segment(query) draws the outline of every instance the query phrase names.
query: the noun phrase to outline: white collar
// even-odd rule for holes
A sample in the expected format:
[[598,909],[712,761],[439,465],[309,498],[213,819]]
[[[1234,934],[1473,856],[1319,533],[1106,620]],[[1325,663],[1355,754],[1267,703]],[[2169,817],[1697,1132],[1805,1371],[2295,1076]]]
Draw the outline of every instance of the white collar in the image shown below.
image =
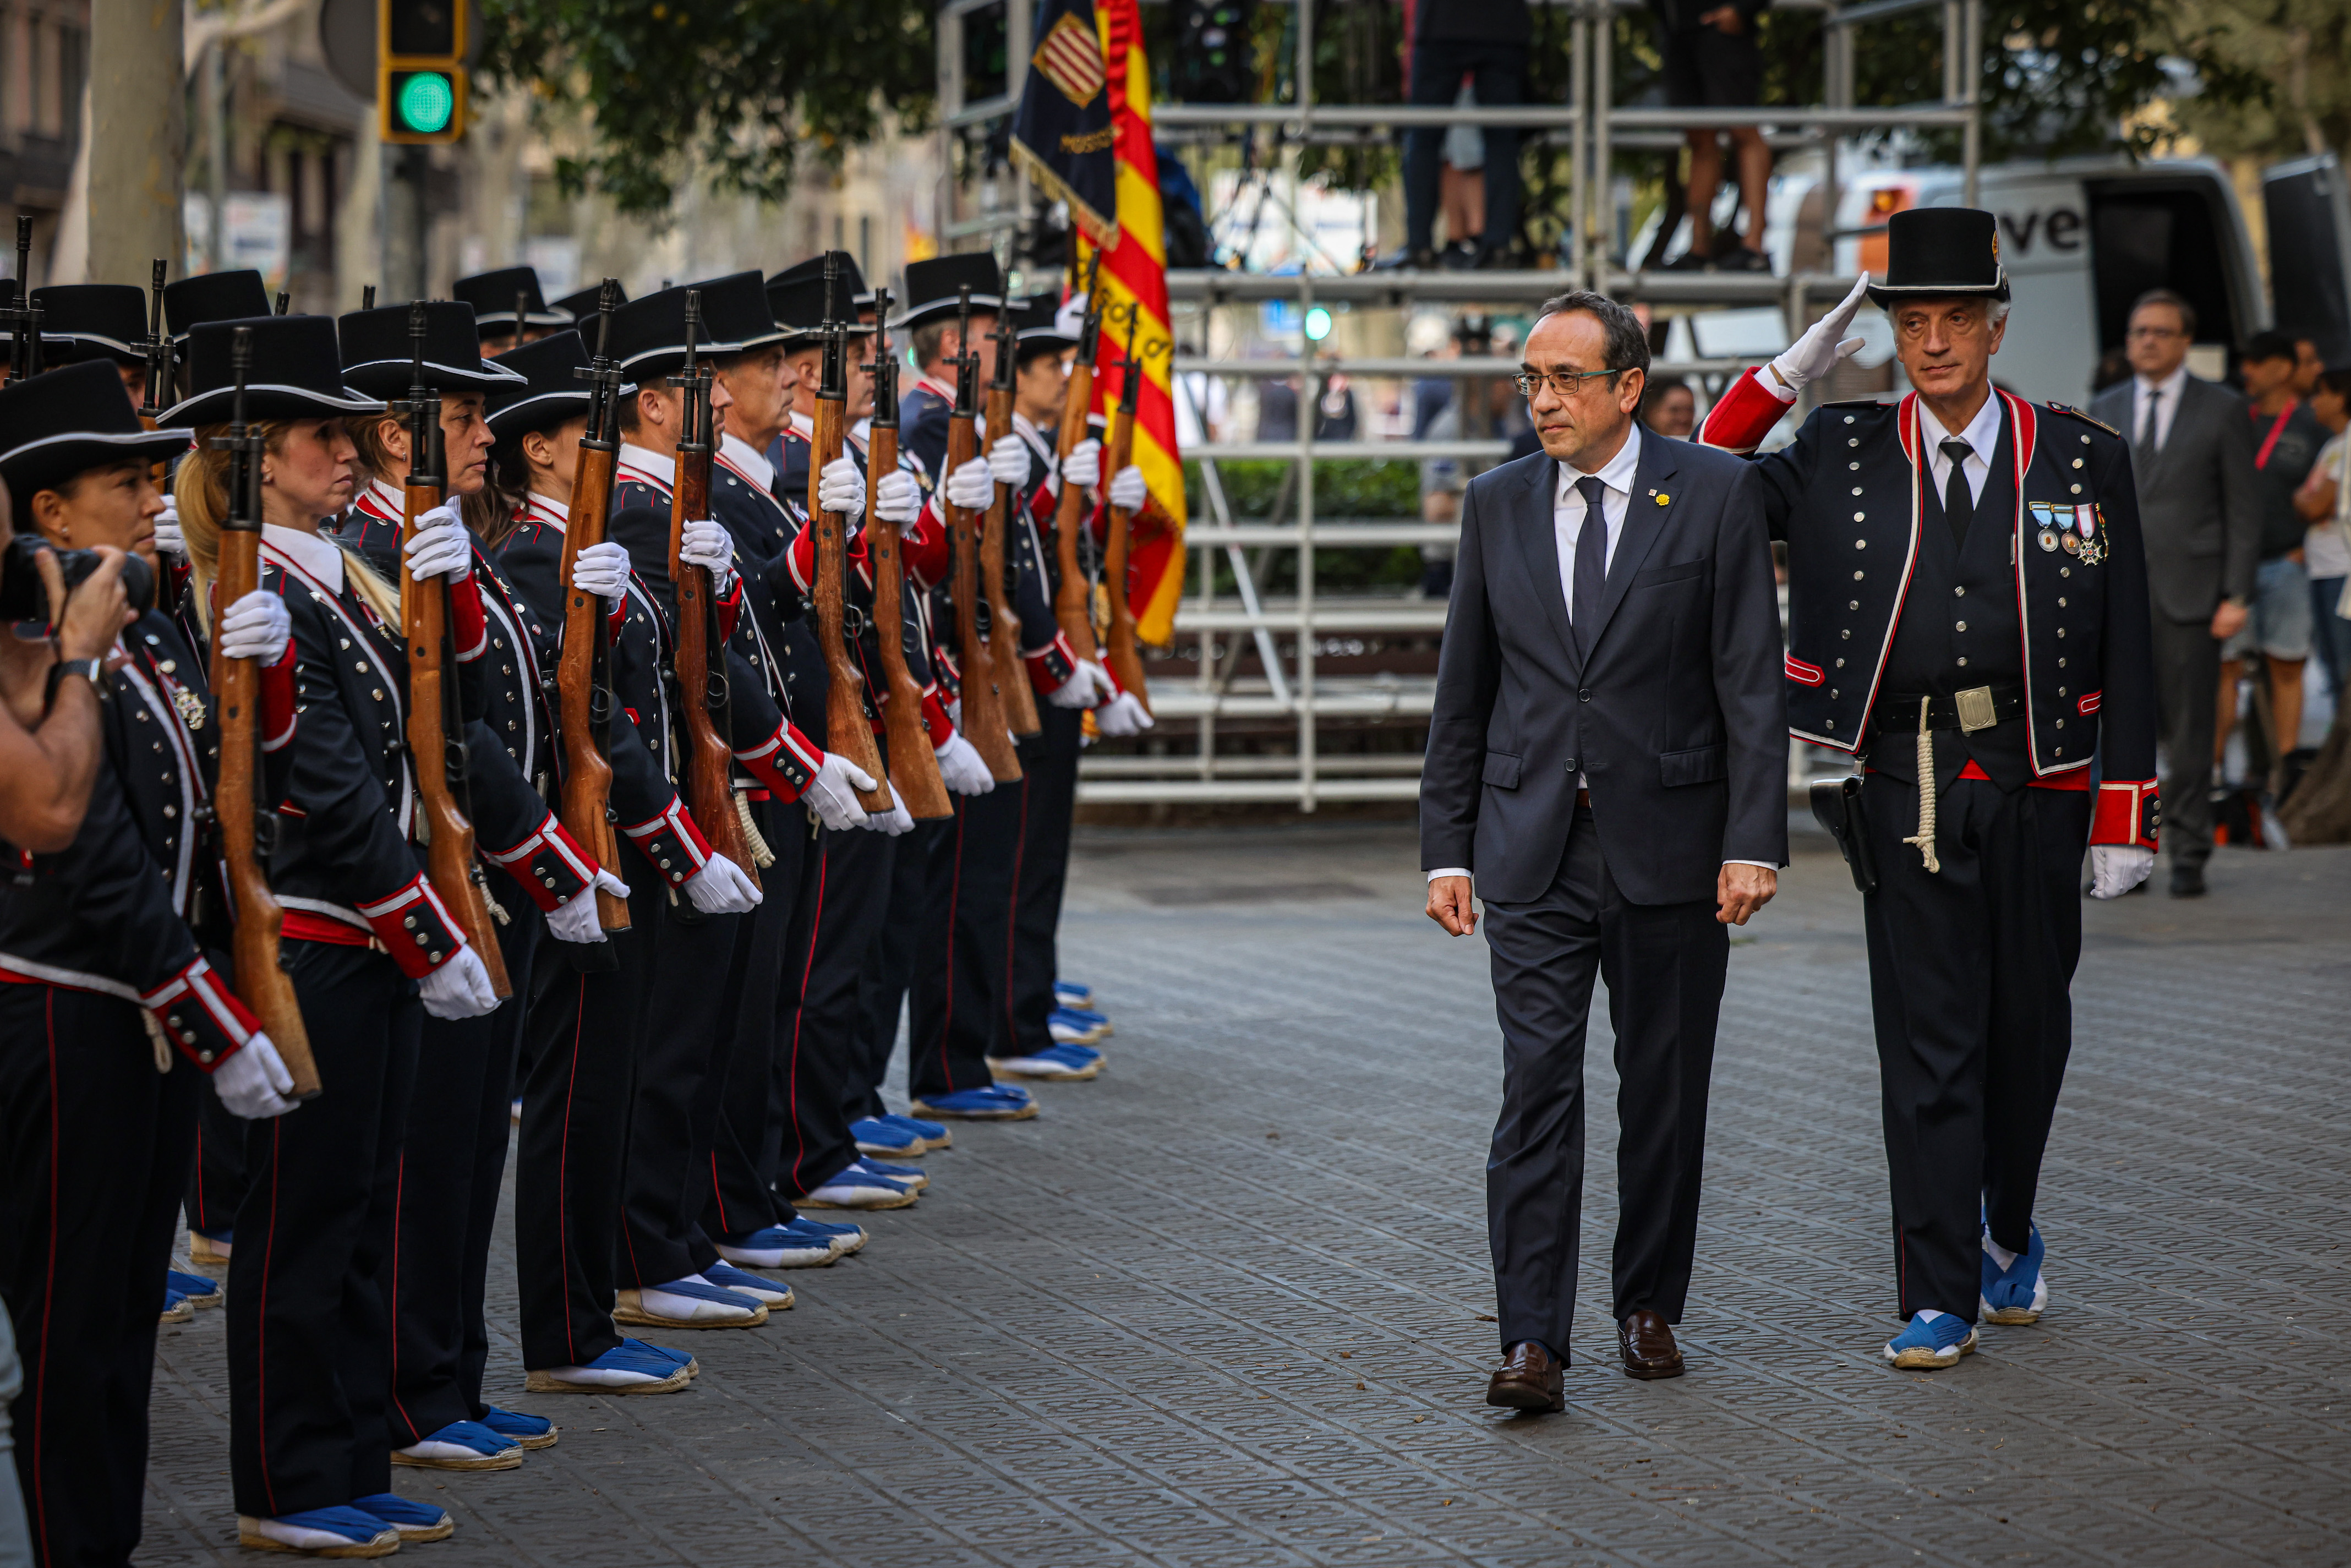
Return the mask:
[[362,496],[372,500],[381,511],[381,516],[390,520],[404,521],[406,501],[404,488],[391,486],[381,478],[374,478]]
[[855,442],[862,452],[870,444],[870,433],[872,425],[872,417],[868,415],[861,418],[848,432],[850,438]]
[[1605,487],[1630,497],[1635,478],[1642,442],[1641,425],[1636,419],[1630,423],[1626,438],[1617,453],[1600,469],[1589,476],[1567,464],[1561,465],[1558,504],[1566,505],[1579,479],[1588,476],[1598,477]]
[[537,521],[555,528],[559,531],[568,527],[569,505],[558,502],[539,492],[531,491],[527,493],[524,504],[525,510]]
[[340,594],[344,589],[344,558],[342,549],[312,531],[295,529],[277,525],[264,524],[263,542],[276,550],[288,561],[332,592]]
[[2143,375],[2135,375],[2136,391],[2140,395],[2154,392],[2168,394],[2176,399],[2189,376],[2188,363],[2184,359],[2180,365],[2161,382],[2151,382]]
[[[1997,391],[1988,391],[1984,402],[1964,430],[1957,434],[1969,444],[1974,455],[1988,464],[1997,448],[2001,417],[2001,399]],[[1940,456],[1940,442],[1951,435],[1921,398],[1918,407],[1923,444],[1931,456]]]
[[955,390],[952,384],[943,383],[926,371],[919,375],[916,384],[917,389],[926,391],[950,404],[954,402]]
[[1012,415],[1013,432],[1022,436],[1038,455],[1050,461],[1054,455],[1052,449],[1043,439],[1040,428],[1025,415],[1016,409]]
[[674,487],[674,455],[664,455],[629,443],[623,443],[620,449],[619,462],[654,478],[664,487]]
[[789,414],[789,428],[802,438],[813,442],[813,421],[811,416],[795,411]]
[[747,442],[731,433],[722,435],[720,455],[729,465],[735,468],[763,490],[772,490],[776,476],[774,467],[764,455]]

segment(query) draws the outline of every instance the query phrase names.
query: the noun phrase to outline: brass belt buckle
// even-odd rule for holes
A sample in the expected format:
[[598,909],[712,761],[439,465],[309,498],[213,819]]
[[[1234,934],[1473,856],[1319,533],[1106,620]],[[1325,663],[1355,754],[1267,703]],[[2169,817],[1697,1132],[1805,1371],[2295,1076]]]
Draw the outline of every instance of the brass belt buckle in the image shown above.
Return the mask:
[[1961,732],[1966,733],[1992,727],[1997,721],[1991,687],[1988,685],[1958,692],[1954,697]]

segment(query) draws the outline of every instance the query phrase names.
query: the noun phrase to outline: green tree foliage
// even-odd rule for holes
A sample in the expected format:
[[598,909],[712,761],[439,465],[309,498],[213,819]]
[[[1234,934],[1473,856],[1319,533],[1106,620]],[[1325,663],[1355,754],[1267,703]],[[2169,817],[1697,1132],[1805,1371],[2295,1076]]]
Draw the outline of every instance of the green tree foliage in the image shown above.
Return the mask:
[[2338,0],[2179,0],[2183,23],[2207,31],[2215,55],[2272,84],[2266,98],[2237,102],[2199,95],[2173,104],[2173,121],[2217,154],[2277,158],[2351,146],[2351,8]]
[[679,183],[699,168],[719,188],[778,201],[789,193],[801,155],[837,164],[846,149],[872,140],[892,116],[900,130],[921,131],[932,111],[936,68],[930,0],[485,0],[484,75],[491,80],[527,85],[543,105],[588,111],[586,148],[558,160],[557,177],[568,193],[595,189],[633,217],[663,219]]

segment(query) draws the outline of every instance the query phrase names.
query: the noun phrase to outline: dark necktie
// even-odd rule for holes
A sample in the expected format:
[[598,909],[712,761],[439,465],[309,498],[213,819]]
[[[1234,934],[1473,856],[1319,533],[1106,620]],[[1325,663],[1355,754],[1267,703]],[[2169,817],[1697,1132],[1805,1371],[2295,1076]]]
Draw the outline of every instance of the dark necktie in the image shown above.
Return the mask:
[[2150,389],[2147,396],[2134,445],[2134,458],[2140,473],[2145,474],[2152,465],[2158,444],[2160,389]]
[[1584,476],[1575,482],[1586,503],[1586,512],[1575,548],[1570,610],[1580,661],[1589,656],[1606,573],[1606,526],[1603,506],[1604,484],[1597,476]]
[[1973,500],[1962,466],[1963,461],[1974,454],[1969,443],[1959,437],[1947,437],[1938,444],[1949,465],[1944,497],[1946,517],[1956,546],[1962,546],[1973,508]]

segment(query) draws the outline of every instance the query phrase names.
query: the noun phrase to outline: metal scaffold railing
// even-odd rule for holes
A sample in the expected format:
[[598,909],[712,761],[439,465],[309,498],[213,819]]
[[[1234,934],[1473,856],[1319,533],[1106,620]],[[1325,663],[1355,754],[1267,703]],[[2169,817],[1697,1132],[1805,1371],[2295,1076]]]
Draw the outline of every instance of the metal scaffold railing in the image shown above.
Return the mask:
[[[1569,287],[1592,287],[1665,313],[1740,307],[1773,309],[1791,339],[1854,280],[1830,270],[1792,268],[1788,276],[1628,269],[1612,174],[1619,151],[1677,149],[1686,129],[1760,125],[1774,148],[1817,148],[1824,169],[1822,233],[1831,242],[1869,231],[1836,228],[1839,138],[1906,130],[1959,131],[1966,200],[1976,200],[1981,136],[1976,90],[1983,60],[1983,0],[1777,0],[1776,9],[1821,14],[1824,102],[1736,109],[1664,108],[1611,102],[1613,19],[1643,0],[1566,0],[1573,57],[1568,102],[1427,107],[1317,102],[1311,93],[1315,0],[1287,0],[1295,8],[1293,99],[1261,104],[1155,104],[1154,131],[1187,141],[1268,132],[1289,146],[1368,141],[1410,127],[1508,126],[1568,147],[1572,172],[1558,267],[1531,270],[1368,269],[1360,271],[1170,269],[1167,277],[1179,342],[1174,383],[1193,431],[1209,430],[1208,388],[1295,387],[1294,438],[1192,442],[1182,454],[1191,470],[1187,587],[1175,618],[1174,653],[1149,664],[1157,728],[1137,747],[1092,749],[1081,764],[1080,800],[1091,802],[1288,802],[1307,812],[1329,802],[1412,800],[1418,789],[1419,746],[1324,750],[1325,734],[1426,723],[1435,694],[1433,646],[1444,625],[1446,601],[1401,591],[1320,591],[1320,557],[1326,551],[1389,551],[1451,543],[1458,528],[1412,517],[1322,516],[1315,465],[1341,461],[1497,463],[1511,450],[1505,439],[1317,438],[1319,392],[1339,376],[1361,385],[1448,380],[1455,407],[1519,368],[1517,359],[1468,353],[1451,359],[1342,354],[1301,330],[1297,353],[1243,357],[1213,351],[1240,336],[1220,328],[1219,314],[1274,308],[1301,324],[1313,312],[1471,308],[1523,312]],[[1008,167],[958,180],[955,140],[981,138],[1017,106],[1030,45],[1029,0],[946,0],[938,17],[942,136],[948,140],[936,228],[951,246],[1008,244],[1031,217],[1027,179]],[[1940,11],[1943,67],[1940,100],[1890,109],[1855,106],[1855,56],[1866,24],[1922,11]],[[1232,463],[1287,465],[1272,517],[1242,517],[1228,483]],[[1656,360],[1653,373],[1719,378],[1746,369],[1751,359],[1686,354]],[[1002,48],[1001,74],[976,80],[976,20]]]

